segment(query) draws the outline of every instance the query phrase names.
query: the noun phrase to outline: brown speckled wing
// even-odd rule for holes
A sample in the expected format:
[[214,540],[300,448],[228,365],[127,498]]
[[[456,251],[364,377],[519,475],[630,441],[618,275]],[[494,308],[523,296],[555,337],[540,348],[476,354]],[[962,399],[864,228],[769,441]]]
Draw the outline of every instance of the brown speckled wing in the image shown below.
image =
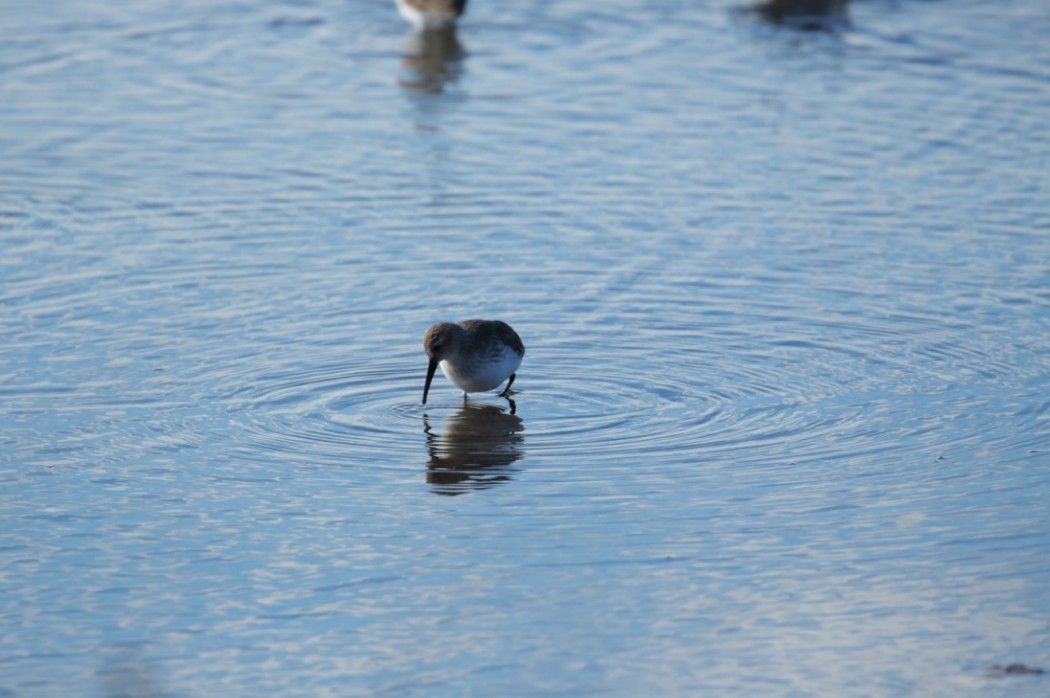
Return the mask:
[[493,338],[510,347],[519,356],[523,357],[525,353],[525,348],[518,334],[507,324],[498,320],[487,320],[471,319],[459,323],[464,329],[478,333],[479,339]]

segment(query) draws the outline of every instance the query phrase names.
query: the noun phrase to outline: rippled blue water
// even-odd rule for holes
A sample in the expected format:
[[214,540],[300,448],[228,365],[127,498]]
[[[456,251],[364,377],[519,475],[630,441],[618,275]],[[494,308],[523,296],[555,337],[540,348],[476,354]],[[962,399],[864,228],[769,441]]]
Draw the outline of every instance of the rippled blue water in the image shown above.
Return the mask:
[[[0,40],[0,696],[1047,695],[1046,676],[997,676],[990,667],[1018,662],[1050,669],[1050,190],[1050,12],[1042,0],[854,1],[847,17],[816,33],[769,25],[735,1],[626,0],[501,3],[473,0],[457,36],[413,37],[390,3],[350,1],[101,3],[57,1],[4,6]],[[495,317],[512,323],[528,346],[514,401],[460,394],[439,374],[424,408],[422,334],[432,321]]]

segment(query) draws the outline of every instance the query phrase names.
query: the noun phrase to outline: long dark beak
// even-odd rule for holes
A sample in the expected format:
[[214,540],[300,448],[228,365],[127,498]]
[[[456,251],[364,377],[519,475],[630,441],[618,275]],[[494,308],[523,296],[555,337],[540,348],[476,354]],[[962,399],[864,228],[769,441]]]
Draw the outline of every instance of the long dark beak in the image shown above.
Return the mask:
[[429,363],[423,394],[422,404],[426,404],[427,397],[434,374],[438,365],[438,361],[432,358]]

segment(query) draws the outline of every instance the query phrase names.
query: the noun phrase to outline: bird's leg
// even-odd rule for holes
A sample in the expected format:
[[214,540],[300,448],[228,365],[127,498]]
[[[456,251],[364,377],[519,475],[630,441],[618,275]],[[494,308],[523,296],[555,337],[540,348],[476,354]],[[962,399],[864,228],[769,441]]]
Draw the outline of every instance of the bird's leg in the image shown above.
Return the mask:
[[516,377],[516,373],[512,373],[507,384],[505,390],[499,395],[502,397],[509,397],[510,393],[510,389]]

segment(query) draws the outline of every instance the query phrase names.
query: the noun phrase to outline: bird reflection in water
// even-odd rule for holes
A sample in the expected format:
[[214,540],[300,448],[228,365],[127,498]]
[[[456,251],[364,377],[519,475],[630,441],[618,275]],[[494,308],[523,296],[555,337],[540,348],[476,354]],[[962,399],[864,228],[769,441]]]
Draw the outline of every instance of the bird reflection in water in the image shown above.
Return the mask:
[[444,26],[413,31],[409,36],[404,49],[403,66],[409,75],[398,81],[402,86],[424,92],[437,94],[442,92],[447,84],[454,82],[459,78],[464,50],[458,39],[455,25]]
[[430,459],[428,465],[427,480],[438,494],[454,495],[475,489],[483,489],[511,480],[516,468],[511,467],[523,454],[523,422],[514,412],[514,402],[509,400],[510,410],[491,404],[471,404],[466,402],[458,412],[445,419],[438,433],[432,427],[428,415],[424,414],[423,419]]
[[[110,658],[104,666],[100,668],[96,675],[102,682],[101,693],[108,698],[168,696],[172,694],[160,683],[158,668],[155,663],[139,656],[132,650],[125,648],[121,655]],[[0,695],[6,695],[0,690]]]
[[806,31],[833,31],[844,27],[848,22],[848,10],[849,0],[767,0],[753,8],[758,15],[768,22]]

